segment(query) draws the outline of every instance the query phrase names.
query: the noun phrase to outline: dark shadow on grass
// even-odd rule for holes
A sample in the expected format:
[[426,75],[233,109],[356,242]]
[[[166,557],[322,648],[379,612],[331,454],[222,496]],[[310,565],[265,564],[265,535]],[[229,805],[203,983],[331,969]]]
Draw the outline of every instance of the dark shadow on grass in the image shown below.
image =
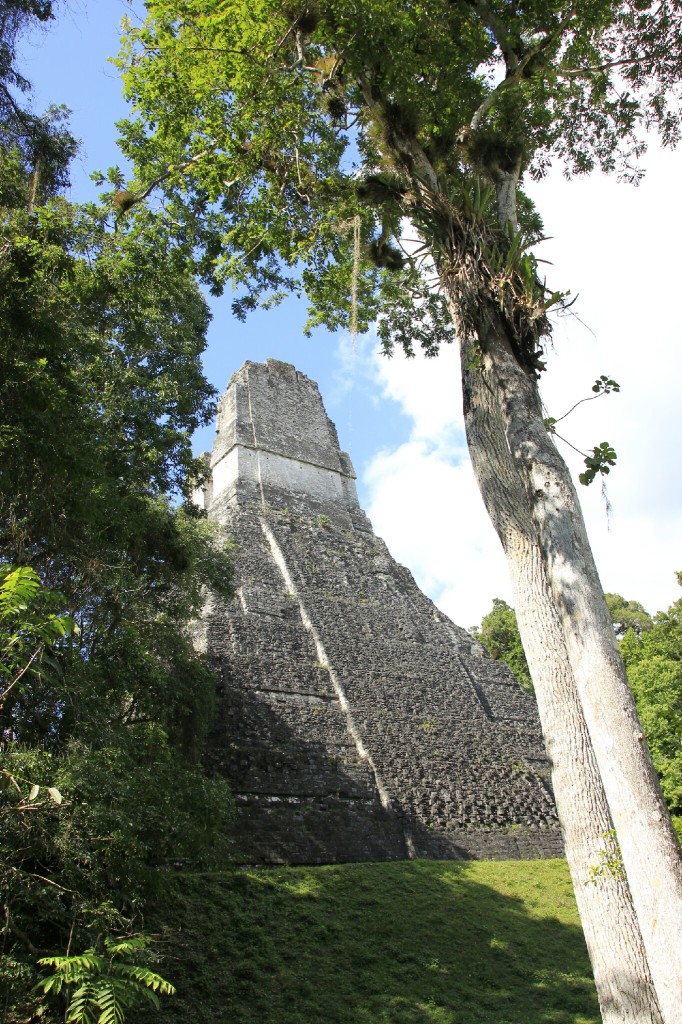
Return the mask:
[[178,986],[178,995],[164,1004],[163,1019],[178,1024],[414,1024],[597,1024],[600,1018],[587,956],[563,862],[475,864],[418,861],[414,862],[240,871],[222,874],[169,876],[167,891],[147,926],[160,934],[161,972]]

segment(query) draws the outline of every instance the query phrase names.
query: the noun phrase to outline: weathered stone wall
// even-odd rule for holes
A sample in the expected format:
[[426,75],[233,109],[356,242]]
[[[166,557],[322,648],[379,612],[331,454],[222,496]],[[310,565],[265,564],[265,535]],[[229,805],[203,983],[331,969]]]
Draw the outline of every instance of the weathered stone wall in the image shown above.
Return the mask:
[[237,540],[237,602],[208,607],[199,638],[218,663],[224,687],[220,716],[210,742],[209,762],[230,778],[238,801],[237,854],[245,860],[290,863],[425,857],[531,857],[560,855],[561,841],[535,705],[503,664],[493,661],[470,635],[452,623],[421,593],[409,571],[395,562],[359,507],[349,457],[340,451],[335,429],[326,416],[316,385],[284,363],[246,364],[233,379],[221,403],[218,438],[212,458],[213,481],[204,498],[210,512]]

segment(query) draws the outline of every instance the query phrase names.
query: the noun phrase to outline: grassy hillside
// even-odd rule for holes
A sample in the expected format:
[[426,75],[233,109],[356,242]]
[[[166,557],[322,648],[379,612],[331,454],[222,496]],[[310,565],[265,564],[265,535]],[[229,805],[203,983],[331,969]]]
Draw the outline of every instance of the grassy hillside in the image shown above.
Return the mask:
[[161,1020],[169,1024],[546,1024],[597,1024],[600,1015],[565,862],[416,862],[275,869],[237,870],[231,873],[171,876],[147,927],[161,935],[162,973],[178,986],[178,996],[164,1002]]

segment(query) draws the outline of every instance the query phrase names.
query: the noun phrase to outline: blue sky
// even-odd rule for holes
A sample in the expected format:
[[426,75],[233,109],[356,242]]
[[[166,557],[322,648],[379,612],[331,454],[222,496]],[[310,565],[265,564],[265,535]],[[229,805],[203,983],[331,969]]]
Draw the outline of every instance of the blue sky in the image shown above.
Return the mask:
[[[578,295],[575,314],[555,324],[555,345],[541,386],[550,415],[561,416],[603,372],[620,381],[622,394],[583,405],[564,426],[567,438],[583,449],[609,439],[620,455],[608,485],[614,514],[608,518],[598,487],[579,489],[604,588],[641,600],[653,612],[679,597],[673,570],[682,569],[682,490],[679,395],[682,376],[682,320],[678,312],[682,210],[678,199],[682,154],[661,152],[654,140],[646,159],[647,177],[638,190],[599,176],[567,183],[558,171],[532,189],[550,236],[539,254],[554,264],[547,269],[551,285]],[[254,314],[244,326],[231,317],[228,297],[211,303],[214,315],[205,362],[207,376],[221,392],[233,372],[247,359],[280,358],[317,380],[328,410],[355,465],[361,502],[394,555],[411,569],[423,589],[457,622],[466,627],[478,622],[496,595],[510,599],[505,563],[475,487],[465,450],[457,369],[452,350],[431,361],[379,357],[372,335],[351,344],[349,337],[317,332],[310,341],[301,335],[305,309],[293,299],[272,312]],[[114,122],[125,114],[116,71],[106,60],[117,51],[120,19],[131,9],[125,0],[67,0],[59,5],[57,21],[25,42],[23,72],[34,82],[36,107],[62,102],[73,110],[72,125],[84,146],[73,173],[72,198],[78,200],[93,194],[89,172],[119,163]],[[208,429],[195,439],[197,451],[211,446],[213,431]],[[582,459],[563,449],[574,473],[580,472]]]
[[[92,171],[123,163],[116,145],[115,121],[126,115],[127,108],[122,98],[117,71],[107,59],[118,51],[120,20],[134,9],[126,0],[67,0],[58,9],[56,21],[33,34],[22,49],[24,74],[34,83],[34,103],[38,109],[50,103],[63,103],[71,109],[74,134],[82,141],[81,151],[72,171],[72,199],[96,198],[97,191],[88,177]],[[365,388],[351,389],[341,386],[341,357],[338,352],[339,338],[319,329],[310,340],[301,333],[306,316],[304,302],[291,298],[274,311],[254,313],[244,325],[235,320],[230,311],[230,297],[228,293],[220,300],[212,300],[213,319],[204,365],[208,378],[221,393],[233,372],[247,359],[258,361],[275,358],[290,362],[320,385],[330,415],[336,422],[344,444],[348,448],[352,436],[356,458],[363,464],[377,445],[388,441],[403,419],[398,404],[390,402],[381,410]],[[194,438],[198,450],[212,446],[214,431],[209,427]]]

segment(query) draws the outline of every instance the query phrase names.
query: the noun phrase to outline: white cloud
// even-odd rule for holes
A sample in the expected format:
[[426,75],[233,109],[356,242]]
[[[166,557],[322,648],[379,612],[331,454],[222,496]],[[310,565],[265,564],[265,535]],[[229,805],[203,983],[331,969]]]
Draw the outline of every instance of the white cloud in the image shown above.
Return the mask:
[[348,333],[341,335],[335,349],[334,358],[334,387],[326,397],[327,402],[333,404],[341,404],[345,396],[359,389],[377,400],[376,387],[373,377],[373,354],[378,344],[376,330],[372,329],[366,334],[354,338]]
[[504,558],[477,489],[466,451],[461,404],[457,355],[449,348],[436,360],[419,355],[409,360],[397,353],[392,360],[374,357],[375,380],[384,397],[397,402],[411,421],[410,437],[393,448],[377,452],[364,472],[364,483],[371,497],[367,511],[378,534],[383,537],[395,558],[410,568],[421,588],[456,622],[469,628],[491,609],[493,595],[510,599]]
[[[600,177],[567,184],[556,178],[536,186],[538,204],[545,212],[546,229],[557,238],[547,245],[553,280],[569,282],[574,293],[578,293],[577,312],[593,334],[574,319],[563,320],[555,330],[556,352],[551,354],[543,392],[552,411],[568,408],[574,399],[587,392],[595,377],[605,372],[621,383],[622,393],[582,405],[561,427],[576,446],[586,448],[607,439],[618,451],[618,463],[607,483],[613,510],[610,531],[596,486],[579,491],[604,588],[641,600],[652,612],[667,606],[680,595],[673,572],[682,567],[682,488],[679,421],[682,374],[682,321],[678,313],[679,265],[678,239],[682,236],[682,208],[670,201],[676,190],[682,164],[681,155],[653,148],[647,159],[648,172],[643,184],[635,189]],[[568,457],[574,472],[581,471],[580,458]]]
[[426,358],[420,353],[409,360],[399,351],[390,360],[375,353],[373,359],[373,371],[382,388],[383,395],[400,403],[403,413],[413,419],[412,437],[426,439],[432,444],[439,447],[451,444],[460,434],[462,451],[465,449],[458,353],[453,346],[446,346],[437,358]]
[[455,622],[466,627],[474,626],[490,610],[493,595],[510,599],[504,558],[479,494],[468,459],[455,464],[424,440],[407,442],[390,452],[379,453],[370,464],[364,477],[372,496],[368,512],[376,532],[384,539],[395,558],[410,568],[419,585]]
[[[682,207],[671,205],[682,162],[680,155],[653,150],[645,183],[636,189],[600,177],[567,183],[557,175],[533,188],[549,234],[557,235],[537,254],[554,262],[548,271],[551,287],[569,287],[579,298],[572,315],[557,322],[542,391],[551,415],[561,415],[579,398],[589,394],[594,379],[604,372],[621,383],[622,393],[584,404],[560,427],[560,432],[583,451],[608,439],[620,456],[607,484],[613,510],[610,527],[597,483],[579,491],[604,588],[641,601],[651,612],[667,606],[679,596],[673,570],[682,569],[682,485],[679,420],[682,371],[682,318],[678,315],[679,240],[682,236]],[[398,404],[410,421],[409,436],[374,454],[363,477],[370,496],[367,513],[397,559],[410,567],[421,587],[461,626],[476,624],[497,595],[510,600],[505,562],[476,487],[465,450],[456,352],[446,349],[436,360],[376,357],[363,350],[363,382]],[[576,477],[583,467],[581,458],[565,447],[564,452]]]

